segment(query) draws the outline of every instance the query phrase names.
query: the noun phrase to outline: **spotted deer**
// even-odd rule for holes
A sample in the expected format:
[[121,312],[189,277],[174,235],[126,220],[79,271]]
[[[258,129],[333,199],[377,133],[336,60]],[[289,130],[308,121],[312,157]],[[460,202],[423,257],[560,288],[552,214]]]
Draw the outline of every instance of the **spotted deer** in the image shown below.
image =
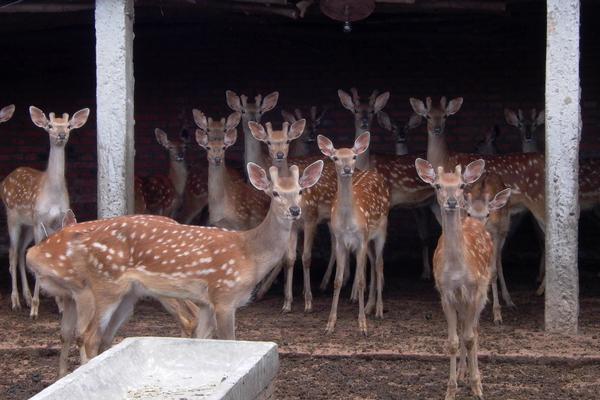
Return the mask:
[[473,395],[479,399],[483,399],[481,379],[477,357],[480,314],[486,303],[489,286],[492,275],[493,249],[492,240],[483,223],[477,219],[461,217],[461,209],[465,207],[464,188],[478,179],[483,172],[485,162],[481,159],[468,164],[463,174],[458,164],[453,172],[445,172],[443,166],[439,166],[436,173],[432,164],[425,159],[417,159],[415,165],[420,178],[434,187],[441,212],[442,224],[442,232],[433,258],[435,284],[441,298],[442,306],[448,325],[448,349],[450,357],[450,371],[445,400],[454,400],[457,390],[457,357],[460,347],[460,363],[458,367],[458,379],[465,377],[467,363],[465,358],[468,357],[470,384]]
[[11,119],[13,115],[15,110],[15,106],[13,105],[9,105],[0,109],[0,123],[3,123]]
[[316,137],[318,130],[320,127],[324,116],[328,109],[323,108],[319,114],[317,111],[317,106],[311,106],[307,118],[305,118],[302,112],[299,108],[296,108],[293,113],[282,110],[281,114],[285,121],[289,123],[290,125],[299,120],[306,119],[306,127],[305,127],[304,132],[298,140],[293,141],[290,143],[289,156],[295,158],[308,156],[314,153],[314,146],[316,142]]
[[[361,103],[357,88],[351,88],[351,95],[342,90],[338,90],[338,96],[344,108],[345,108],[354,114],[355,139],[363,133],[370,130],[373,117],[385,107],[390,97],[390,93],[386,92],[379,94],[377,90],[374,90],[369,98],[368,103]],[[368,169],[370,164],[370,152],[368,148],[357,160],[356,168],[363,170]]]
[[236,179],[238,175],[230,174],[225,164],[225,150],[235,143],[237,136],[236,126],[240,123],[240,113],[236,112],[229,115],[227,119],[214,120],[205,116],[201,111],[193,109],[194,119],[199,129],[196,130],[196,142],[207,151],[208,166],[208,190],[209,224],[229,229],[246,230],[255,227],[262,221],[268,210],[268,197],[261,192],[255,190],[242,180]]
[[[365,314],[375,311],[376,317],[383,318],[383,303],[382,299],[383,279],[383,249],[385,244],[390,203],[390,193],[383,177],[376,172],[370,170],[355,172],[358,156],[366,151],[369,145],[370,133],[366,132],[357,137],[352,148],[334,148],[333,144],[326,136],[319,135],[317,139],[320,151],[333,161],[337,174],[337,190],[331,212],[331,226],[335,237],[337,262],[332,306],[326,330],[330,335],[334,330],[337,318],[337,308],[344,275],[351,251],[356,253],[356,276],[359,311],[358,322],[360,331],[366,336],[367,326]],[[364,298],[366,263],[369,252],[371,261],[371,276],[368,303],[364,306]],[[373,244],[373,249],[368,248]]]
[[263,98],[260,94],[256,95],[254,103],[248,102],[248,97],[242,94],[238,96],[234,91],[226,90],[226,100],[228,105],[233,111],[241,114],[241,120],[244,133],[244,166],[251,162],[255,163],[266,169],[270,165],[269,161],[263,151],[260,142],[257,142],[253,137],[248,126],[249,121],[261,122],[262,116],[267,112],[273,109],[277,105],[279,94],[276,90]]
[[488,173],[484,173],[479,180],[470,187],[467,191],[466,211],[468,217],[480,220],[485,226],[493,241],[494,258],[492,274],[493,313],[494,323],[502,324],[501,306],[498,297],[497,281],[499,280],[504,301],[510,307],[515,307],[506,286],[503,272],[502,257],[502,250],[508,234],[511,220],[509,214],[508,207],[503,207],[508,203],[511,193],[511,189],[506,187],[500,176]]
[[179,209],[182,204],[188,178],[188,171],[186,163],[186,151],[190,141],[187,133],[182,133],[179,139],[173,140],[169,140],[167,135],[162,129],[156,128],[155,135],[158,143],[167,150],[169,158],[169,170],[168,175],[156,175],[144,177],[135,177],[139,181],[136,185],[136,190],[141,190],[141,194],[136,194],[136,202],[135,206],[136,212],[147,213],[166,216],[174,218]]
[[285,253],[293,222],[301,216],[300,202],[303,192],[318,181],[323,165],[323,161],[318,161],[305,169],[301,177],[297,167],[291,166],[289,177],[279,177],[276,168],[270,168],[270,181],[265,171],[256,164],[250,163],[247,168],[251,183],[271,199],[268,214],[258,226],[248,231],[230,231],[218,228],[181,225],[163,217],[144,215],[125,216],[104,220],[101,227],[82,233],[80,225],[69,226],[29,250],[27,254],[27,264],[37,274],[44,289],[52,294],[71,299],[66,305],[61,330],[64,336],[63,344],[72,342],[73,336],[79,339],[82,363],[92,358],[109,345],[121,325],[133,311],[133,306],[139,297],[146,296],[192,301],[198,308],[195,337],[208,337],[214,329],[219,339],[235,339],[235,314],[237,309],[248,303],[255,287],[279,262]]
[[27,167],[19,167],[4,178],[0,185],[0,195],[5,206],[7,214],[7,222],[10,240],[9,259],[12,287],[11,300],[13,309],[20,309],[20,304],[17,283],[17,264],[21,274],[23,296],[27,304],[31,307],[30,316],[35,319],[38,315],[39,301],[39,284],[36,279],[33,298],[29,288],[24,261],[25,250],[33,238],[38,243],[57,228],[64,214],[69,208],[69,196],[65,176],[65,148],[72,130],[82,127],[86,122],[91,111],[87,108],[78,111],[70,118],[66,112],[60,118],[51,112],[48,119],[43,111],[31,105],[29,111],[33,123],[47,132],[50,140],[50,150],[46,171],[41,171]]

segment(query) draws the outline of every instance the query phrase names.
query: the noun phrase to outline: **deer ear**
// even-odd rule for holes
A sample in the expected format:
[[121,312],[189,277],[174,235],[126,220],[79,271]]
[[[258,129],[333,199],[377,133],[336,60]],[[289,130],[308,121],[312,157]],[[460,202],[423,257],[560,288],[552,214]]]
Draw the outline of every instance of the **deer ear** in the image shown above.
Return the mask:
[[225,146],[229,147],[235,144],[237,137],[237,129],[233,128],[226,131],[224,137],[224,142]]
[[386,105],[390,97],[390,93],[389,92],[385,92],[376,97],[374,108],[374,112],[377,113],[381,111]]
[[458,112],[460,109],[463,103],[463,98],[461,97],[451,99],[446,108],[446,115],[449,116],[454,114]]
[[505,121],[506,119],[507,124],[517,127],[519,126],[519,119],[514,111],[510,109],[506,108],[504,110]]
[[282,110],[281,114],[284,120],[285,121],[291,124],[292,124],[297,120],[295,116],[292,114],[284,110]]
[[261,105],[260,104],[260,109],[261,113],[264,113],[271,110],[276,106],[278,101],[279,93],[280,92],[276,91],[268,95],[264,98]]
[[226,101],[229,107],[234,111],[240,112],[242,111],[242,107],[240,97],[234,92],[230,90],[226,90]]
[[362,133],[359,137],[357,137],[354,143],[352,150],[353,150],[355,154],[359,155],[363,153],[368,149],[370,141],[370,132],[366,132]]
[[267,133],[262,125],[263,124],[258,123],[254,121],[248,121],[248,126],[251,132],[253,137],[257,140],[262,141],[266,141],[268,136]]
[[537,116],[536,120],[536,124],[537,126],[541,126],[545,124],[545,111],[543,110],[541,110]]
[[265,170],[258,165],[250,161],[247,165],[247,170],[250,182],[256,189],[264,191],[268,190],[270,187],[270,182],[266,174]]
[[31,118],[34,124],[39,127],[44,129],[48,126],[49,122],[43,111],[38,108],[34,106],[30,106],[29,110]]
[[81,127],[86,123],[90,113],[90,109],[88,108],[84,108],[84,109],[77,111],[73,116],[69,122],[70,128],[71,129],[77,129]]
[[472,162],[468,164],[464,171],[463,176],[463,180],[465,184],[470,184],[478,180],[483,173],[484,172],[485,162],[482,158]]
[[8,121],[13,115],[15,110],[15,106],[14,105],[10,105],[5,107],[0,110],[0,123],[2,123]]
[[62,228],[64,228],[68,226],[76,224],[77,222],[74,212],[70,209],[68,209],[65,213],[62,220]]
[[414,98],[410,97],[409,101],[414,112],[422,117],[426,117],[428,113],[428,111],[424,104],[421,100]]
[[510,188],[506,188],[496,194],[493,200],[489,203],[488,207],[490,211],[494,211],[499,209],[506,205],[509,199],[511,194],[511,190]]
[[414,129],[420,126],[423,118],[419,115],[414,113],[410,116],[407,126],[409,130]]
[[197,109],[193,109],[192,111],[195,123],[201,130],[206,131],[208,130],[208,124],[206,116],[201,111]]
[[346,92],[340,89],[338,91],[338,96],[340,100],[343,107],[352,112],[355,113],[355,110],[353,101],[351,96]]
[[228,130],[237,127],[240,122],[241,118],[241,113],[239,112],[235,112],[231,114],[230,114],[227,119],[225,125],[225,130]]
[[377,120],[379,125],[386,130],[390,131],[392,130],[392,126],[391,121],[389,115],[385,112],[381,111],[377,113]]
[[155,131],[155,135],[158,143],[164,147],[167,148],[169,145],[169,141],[165,132],[158,128],[156,128]]
[[322,160],[317,160],[304,169],[302,176],[299,180],[299,184],[302,189],[305,189],[313,186],[317,183],[321,176],[324,164]]
[[197,143],[202,147],[204,148],[209,145],[208,144],[209,140],[208,139],[208,134],[204,131],[200,129],[196,129],[195,135]]
[[320,150],[323,154],[329,157],[333,157],[335,153],[335,149],[331,140],[326,137],[322,135],[318,135],[317,138],[317,143]]
[[290,140],[294,140],[300,137],[304,131],[306,124],[306,119],[300,119],[292,124],[288,133],[288,139]]
[[419,176],[423,181],[432,185],[435,183],[436,175],[433,167],[430,162],[426,160],[418,157],[415,161],[415,165],[417,172]]

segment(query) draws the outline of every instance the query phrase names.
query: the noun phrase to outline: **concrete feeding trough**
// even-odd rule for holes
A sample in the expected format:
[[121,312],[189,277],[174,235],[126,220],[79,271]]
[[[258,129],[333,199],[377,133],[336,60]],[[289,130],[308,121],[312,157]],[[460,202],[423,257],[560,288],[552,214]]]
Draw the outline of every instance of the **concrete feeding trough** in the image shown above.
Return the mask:
[[209,400],[223,399],[232,400],[270,399],[273,387],[272,383],[279,366],[277,347],[275,343],[167,338],[141,337],[126,339],[116,346],[100,355],[36,395],[30,400],[107,400]]

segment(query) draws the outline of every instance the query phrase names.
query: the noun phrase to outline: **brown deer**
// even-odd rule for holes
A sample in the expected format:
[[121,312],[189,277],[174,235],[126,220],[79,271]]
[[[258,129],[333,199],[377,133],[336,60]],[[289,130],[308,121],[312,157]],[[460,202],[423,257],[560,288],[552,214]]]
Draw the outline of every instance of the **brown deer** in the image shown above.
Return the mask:
[[538,113],[535,108],[531,109],[529,117],[525,116],[522,110],[518,109],[516,114],[513,110],[506,108],[504,111],[505,119],[508,124],[515,127],[519,130],[521,138],[521,147],[523,153],[538,153],[543,152],[543,146],[539,147],[536,135],[537,128],[545,124],[545,114],[544,109]]
[[244,132],[244,165],[253,162],[266,169],[270,164],[266,156],[262,150],[261,144],[253,138],[247,123],[251,121],[260,123],[263,115],[277,106],[279,95],[277,91],[271,93],[263,98],[260,94],[256,95],[254,103],[248,102],[248,97],[245,95],[238,96],[234,91],[226,90],[226,100],[228,105],[232,110],[241,114],[242,127]]
[[[369,98],[369,103],[361,103],[356,87],[351,89],[352,96],[342,90],[338,90],[338,96],[344,108],[345,108],[354,114],[355,132],[355,139],[363,133],[370,130],[373,117],[385,107],[390,97],[390,93],[386,92],[379,94],[377,90],[374,90]],[[356,168],[363,170],[369,169],[370,161],[369,148],[365,153],[361,154],[357,161]]]
[[300,202],[303,191],[317,183],[324,162],[318,161],[306,168],[301,178],[297,166],[290,167],[290,177],[279,177],[276,168],[269,169],[271,181],[263,169],[251,162],[247,167],[252,184],[271,198],[268,214],[260,225],[249,231],[230,231],[216,228],[181,225],[163,217],[144,215],[125,216],[104,220],[101,227],[82,233],[81,224],[67,227],[29,250],[27,254],[27,264],[39,277],[44,290],[51,294],[73,300],[66,304],[61,330],[66,337],[62,344],[71,342],[74,334],[81,340],[82,363],[93,357],[112,342],[112,336],[133,311],[133,306],[139,297],[146,296],[161,298],[170,297],[194,302],[198,307],[198,319],[195,336],[207,338],[211,330],[216,329],[217,337],[223,339],[235,339],[235,317],[236,309],[247,304],[257,283],[265,277],[280,261],[286,250],[293,222],[301,216]]
[[324,116],[327,111],[324,107],[319,115],[317,111],[317,106],[311,106],[307,118],[305,118],[302,112],[299,108],[295,109],[293,114],[284,110],[281,113],[284,120],[290,124],[290,125],[299,120],[306,119],[306,126],[304,132],[298,140],[290,142],[289,155],[292,158],[305,157],[314,154],[314,145],[316,142],[316,137],[318,130],[320,127]]
[[12,287],[11,301],[13,309],[20,309],[20,304],[17,283],[17,264],[21,273],[23,295],[27,304],[31,306],[30,315],[34,319],[38,316],[39,299],[39,284],[36,279],[33,298],[30,293],[24,261],[25,250],[33,238],[37,244],[46,236],[58,227],[65,213],[69,208],[69,198],[65,176],[65,148],[72,130],[82,127],[87,120],[90,112],[88,108],[77,111],[70,120],[69,115],[65,113],[60,117],[55,117],[54,113],[49,113],[49,118],[38,108],[31,106],[29,110],[33,123],[48,132],[50,143],[50,151],[46,171],[41,171],[27,167],[20,167],[13,171],[1,182],[0,193],[7,212],[7,221],[10,240],[9,259]]
[[500,176],[486,172],[479,180],[468,189],[467,194],[466,210],[468,216],[479,220],[484,224],[492,239],[494,252],[493,258],[492,285],[494,323],[502,324],[501,306],[498,297],[497,281],[500,283],[503,298],[508,307],[515,307],[506,286],[503,272],[502,257],[502,250],[508,234],[511,220],[508,207],[504,207],[510,199],[511,189],[506,187]]
[[10,106],[6,106],[1,109],[0,110],[0,123],[3,123],[9,120],[13,115],[15,110],[15,106],[13,105],[8,105]]
[[[390,193],[383,177],[373,171],[368,170],[355,173],[358,156],[366,151],[369,145],[370,133],[366,132],[357,137],[352,148],[335,149],[332,142],[320,134],[317,139],[320,151],[334,162],[337,174],[337,191],[331,213],[331,226],[335,237],[337,266],[334,284],[334,294],[331,311],[326,330],[328,334],[333,332],[337,318],[337,306],[350,251],[356,252],[356,283],[359,306],[359,315],[358,319],[359,329],[363,334],[367,335],[367,326],[365,314],[370,314],[374,308],[376,317],[383,318],[382,290],[383,286],[383,249],[385,244],[390,203]],[[364,302],[365,274],[367,257],[372,243],[375,255],[371,257],[371,277],[368,303],[365,309]],[[375,301],[375,287],[377,294]]]
[[188,135],[183,132],[178,140],[169,140],[167,134],[157,127],[155,134],[158,143],[168,151],[169,159],[169,170],[168,175],[157,175],[145,177],[135,177],[140,182],[136,184],[136,189],[141,190],[141,196],[136,194],[136,213],[143,209],[142,213],[147,213],[166,216],[174,218],[179,208],[182,204],[188,178],[188,171],[186,163],[186,150],[190,140]]
[[256,227],[264,218],[268,210],[268,197],[261,192],[255,190],[243,181],[238,178],[237,174],[230,174],[225,164],[225,150],[235,143],[237,136],[236,126],[240,123],[240,113],[236,112],[229,115],[227,119],[214,120],[205,116],[201,111],[195,109],[193,112],[195,121],[198,127],[196,134],[196,142],[207,151],[208,166],[208,189],[209,225],[238,230],[246,230]]
[[460,165],[456,166],[455,171],[446,173],[443,166],[439,166],[436,174],[432,163],[423,159],[417,159],[415,165],[420,178],[435,188],[442,219],[442,234],[434,254],[434,279],[441,298],[442,306],[448,325],[448,348],[450,356],[450,374],[445,400],[454,400],[457,390],[457,355],[461,349],[461,360],[458,373],[460,379],[464,376],[466,367],[465,352],[468,357],[469,375],[472,393],[478,399],[483,399],[481,379],[477,360],[479,324],[480,314],[486,303],[489,286],[492,275],[493,249],[492,239],[481,221],[471,218],[462,218],[460,210],[465,206],[464,190],[465,186],[476,181],[482,173],[485,165],[483,160],[474,161],[467,166],[462,174]]

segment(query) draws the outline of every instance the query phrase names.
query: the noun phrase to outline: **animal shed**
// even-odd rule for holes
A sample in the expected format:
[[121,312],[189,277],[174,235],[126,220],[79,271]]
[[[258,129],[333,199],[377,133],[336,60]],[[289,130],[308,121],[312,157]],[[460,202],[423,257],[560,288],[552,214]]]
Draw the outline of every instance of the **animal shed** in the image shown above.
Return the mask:
[[[137,175],[167,174],[167,153],[156,141],[154,130],[160,128],[173,138],[184,128],[193,133],[195,126],[191,111],[194,107],[215,118],[225,117],[231,112],[225,100],[226,89],[252,97],[279,91],[278,107],[263,116],[262,123],[272,121],[277,128],[283,120],[280,111],[301,108],[306,116],[311,105],[327,109],[318,131],[339,144],[351,145],[355,131],[353,115],[342,107],[336,92],[356,87],[364,102],[374,88],[392,94],[384,109],[398,126],[405,127],[413,111],[408,99],[431,96],[435,104],[441,96],[465,98],[461,109],[446,120],[446,135],[451,151],[472,152],[487,132],[500,130],[495,143],[500,154],[522,151],[518,128],[507,125],[504,109],[546,110],[546,125],[533,133],[542,151],[546,141],[546,165],[553,179],[546,182],[548,212],[546,258],[548,272],[545,328],[552,331],[577,332],[578,321],[577,206],[574,199],[572,160],[598,158],[599,100],[597,29],[592,22],[600,11],[593,1],[582,1],[579,9],[566,7],[563,1],[414,1],[377,1],[375,12],[364,20],[351,22],[352,32],[344,32],[344,24],[324,17],[316,1],[300,16],[303,5],[292,2],[233,1],[221,2],[153,1],[124,2],[75,2],[52,3],[29,1],[0,7],[2,105],[14,103],[18,109],[11,120],[1,125],[3,176],[23,164],[43,169],[47,158],[47,139],[41,130],[33,125],[26,110],[32,104],[48,111],[71,113],[88,106],[92,111],[87,124],[74,133],[67,147],[67,178],[72,207],[81,221],[133,211],[133,165]],[[393,211],[390,218],[385,260],[386,281],[397,279],[418,279],[421,257],[412,250],[420,246],[412,215],[405,211]],[[506,274],[531,285],[540,254],[538,242],[525,239],[536,231],[522,227],[507,244]],[[579,259],[584,266],[597,263],[597,256],[589,245],[597,241],[597,225],[587,222],[580,230]],[[393,153],[398,138],[372,119],[371,153]],[[426,121],[406,134],[409,153],[425,153],[427,146]],[[329,252],[326,232],[321,231],[318,239],[312,278],[320,280]],[[227,162],[241,171],[244,147],[240,125],[236,144],[227,151]],[[201,169],[206,163],[206,153],[192,141],[186,153],[188,164]],[[430,247],[435,248],[438,226],[431,220]],[[581,148],[570,145],[579,143],[579,104],[581,108]],[[587,209],[582,215],[596,218]],[[315,142],[311,153],[319,154]]]

